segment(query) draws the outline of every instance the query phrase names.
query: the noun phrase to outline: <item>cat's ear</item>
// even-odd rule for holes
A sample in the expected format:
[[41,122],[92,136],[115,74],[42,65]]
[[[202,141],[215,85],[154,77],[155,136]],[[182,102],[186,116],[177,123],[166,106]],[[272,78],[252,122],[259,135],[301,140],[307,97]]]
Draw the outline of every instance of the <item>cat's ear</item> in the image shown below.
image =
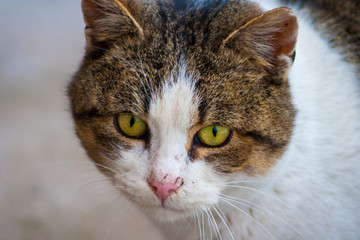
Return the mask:
[[268,65],[282,67],[290,66],[295,56],[295,48],[298,29],[297,18],[291,9],[283,7],[266,12],[259,16],[249,21],[241,27],[230,34],[223,42],[222,48],[228,48],[254,56],[264,65]]
[[142,39],[144,34],[141,24],[141,16],[143,9],[143,7],[135,1],[123,0],[82,0],[82,8],[85,24],[86,22],[86,27],[85,31],[87,40],[87,50],[102,43],[116,39],[130,37]]

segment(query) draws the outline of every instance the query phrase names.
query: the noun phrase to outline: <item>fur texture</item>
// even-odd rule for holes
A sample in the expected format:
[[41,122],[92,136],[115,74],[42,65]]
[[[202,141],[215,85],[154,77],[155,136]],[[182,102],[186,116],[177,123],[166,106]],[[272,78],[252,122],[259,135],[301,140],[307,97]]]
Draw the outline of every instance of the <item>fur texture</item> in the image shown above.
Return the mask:
[[[234,0],[205,2],[187,1],[168,1],[82,0],[86,25],[87,51],[82,65],[69,86],[69,92],[77,133],[90,157],[102,172],[110,177],[116,187],[150,216],[158,221],[168,239],[338,239],[357,239],[360,235],[360,216],[357,212],[360,206],[360,180],[356,175],[360,168],[360,101],[359,77],[356,66],[356,53],[348,53],[348,49],[358,49],[356,39],[350,35],[351,42],[336,41],[332,45],[324,38],[338,32],[331,29],[318,32],[316,26],[330,26],[305,6],[294,10],[298,17],[288,8],[278,8],[283,3],[272,1],[259,2],[261,7],[251,2]],[[129,138],[115,129],[113,119],[118,113],[130,113],[146,122],[150,131],[140,139]],[[229,139],[219,147],[207,147],[195,141],[199,129],[213,125],[225,126],[232,130]],[[153,181],[174,184],[178,187],[163,203],[157,198],[150,183]],[[195,219],[195,226],[188,226],[187,219]],[[293,63],[296,39],[296,59]]]

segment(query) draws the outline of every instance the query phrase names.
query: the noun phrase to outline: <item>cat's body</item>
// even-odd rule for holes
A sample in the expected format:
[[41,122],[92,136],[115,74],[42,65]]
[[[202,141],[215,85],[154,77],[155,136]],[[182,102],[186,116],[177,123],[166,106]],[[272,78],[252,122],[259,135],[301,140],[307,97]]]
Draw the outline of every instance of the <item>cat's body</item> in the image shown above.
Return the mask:
[[[360,23],[356,1],[344,1],[344,11],[337,11],[340,5],[325,1],[316,1],[294,8],[297,17],[288,9],[283,8],[265,13],[255,4],[245,1],[215,1],[208,3],[181,1],[146,2],[109,0],[93,1],[83,1],[88,44],[85,59],[69,88],[77,132],[90,157],[124,194],[159,224],[168,239],[330,239],[360,239],[360,104],[359,49]],[[264,0],[259,2],[264,11],[286,5],[282,2]],[[214,145],[207,138],[215,139],[222,126],[229,130],[224,140]],[[130,127],[141,126],[134,133],[121,124],[127,119]],[[212,136],[206,135],[207,126],[212,126]],[[296,57],[293,63],[296,38]]]

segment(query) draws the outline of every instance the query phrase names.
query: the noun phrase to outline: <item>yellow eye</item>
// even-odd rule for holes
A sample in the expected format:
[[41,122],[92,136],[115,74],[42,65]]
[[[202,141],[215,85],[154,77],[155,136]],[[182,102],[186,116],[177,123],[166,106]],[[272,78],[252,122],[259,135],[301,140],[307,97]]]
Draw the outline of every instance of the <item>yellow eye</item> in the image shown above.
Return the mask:
[[199,131],[195,137],[195,140],[198,141],[203,144],[210,147],[217,147],[225,143],[228,138],[230,134],[230,130],[228,128],[219,126],[208,126],[204,128],[203,128]]
[[129,137],[135,138],[139,138],[141,137],[147,132],[148,128],[146,123],[142,120],[130,114],[119,114],[115,116],[115,125],[118,131],[119,131]]

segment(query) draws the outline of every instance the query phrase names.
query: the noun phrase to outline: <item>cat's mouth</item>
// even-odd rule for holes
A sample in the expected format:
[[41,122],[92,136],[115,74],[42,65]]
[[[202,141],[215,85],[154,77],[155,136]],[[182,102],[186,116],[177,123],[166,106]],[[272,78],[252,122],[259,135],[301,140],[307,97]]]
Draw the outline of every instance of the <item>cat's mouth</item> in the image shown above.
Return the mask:
[[175,200],[169,199],[163,202],[160,201],[155,204],[155,206],[149,206],[150,208],[161,209],[168,211],[171,211],[175,213],[179,213],[179,214],[187,212],[193,210],[193,208],[186,206],[181,206],[185,204],[184,203],[180,203]]
[[136,196],[132,194],[125,192],[127,194],[125,194],[130,200],[135,201],[136,204],[139,205],[144,208],[153,210],[157,211],[160,210],[181,214],[194,210],[194,207],[189,207],[189,205],[185,206],[184,207],[185,203],[178,202],[177,200],[169,198],[164,201],[160,201],[159,199],[149,200],[144,201]]
[[190,208],[183,208],[171,206],[165,205],[167,204],[163,204],[157,207],[150,207],[146,208],[146,211],[148,215],[157,220],[163,222],[173,221],[179,219],[185,218],[193,215],[194,213],[194,209]]

